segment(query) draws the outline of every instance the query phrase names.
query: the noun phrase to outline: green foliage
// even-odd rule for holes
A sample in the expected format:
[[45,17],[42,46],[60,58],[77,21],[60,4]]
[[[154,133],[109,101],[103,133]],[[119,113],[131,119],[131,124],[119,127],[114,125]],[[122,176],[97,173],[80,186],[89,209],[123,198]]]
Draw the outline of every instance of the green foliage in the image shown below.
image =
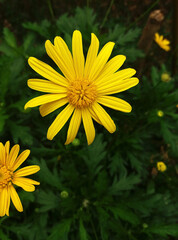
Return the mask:
[[[107,41],[114,41],[116,45],[112,55],[123,54],[127,56],[126,64],[134,68],[133,61],[137,67],[139,59],[145,56],[137,46],[141,31],[138,27],[128,29],[124,22],[109,21],[104,29],[100,29],[101,23],[95,11],[86,7],[82,9],[77,7],[72,16],[67,13],[52,21],[42,18],[41,22],[22,22],[23,36],[17,36],[16,31],[12,31],[8,28],[4,28],[0,41],[0,134],[2,143],[10,139],[12,145],[18,142],[23,150],[28,148],[32,151],[29,158],[24,164],[38,164],[42,170],[32,178],[39,180],[41,184],[37,187],[34,193],[25,192],[17,188],[24,207],[24,213],[18,213],[12,206],[10,210],[10,217],[4,217],[0,219],[0,240],[45,240],[77,240],[108,240],[112,239],[133,240],[168,240],[172,237],[178,237],[178,233],[176,224],[177,219],[176,162],[178,147],[176,133],[178,119],[176,105],[178,101],[175,86],[176,76],[171,76],[171,80],[167,82],[160,81],[162,74],[171,72],[169,65],[157,65],[149,62],[150,69],[141,77],[139,86],[117,96],[126,100],[133,106],[133,111],[129,114],[122,113],[108,109],[117,126],[117,131],[113,134],[108,133],[101,125],[95,123],[96,137],[91,147],[87,145],[82,127],[78,136],[79,140],[77,144],[64,145],[67,127],[62,130],[53,141],[47,141],[46,136],[47,129],[57,114],[56,112],[42,119],[37,109],[24,110],[25,103],[33,97],[40,95],[27,87],[27,78],[40,77],[28,67],[27,60],[30,55],[46,61],[50,61],[45,52],[44,42],[49,38],[52,42],[55,36],[62,36],[71,50],[71,35],[76,28],[82,32],[85,56],[90,43],[91,33],[95,33],[100,41],[100,49]],[[167,166],[167,171],[159,173],[156,169],[157,161],[163,161]],[[158,114],[158,110],[164,113],[161,118]],[[152,52],[155,58],[157,53]],[[51,66],[56,67],[51,61]]]

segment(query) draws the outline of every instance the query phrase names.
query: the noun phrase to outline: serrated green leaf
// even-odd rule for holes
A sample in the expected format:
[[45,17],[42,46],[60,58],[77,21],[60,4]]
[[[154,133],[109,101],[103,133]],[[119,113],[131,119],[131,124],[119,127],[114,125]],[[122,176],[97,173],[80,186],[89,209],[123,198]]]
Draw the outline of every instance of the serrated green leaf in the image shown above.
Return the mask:
[[109,210],[112,212],[116,219],[118,219],[118,217],[121,219],[130,223],[133,225],[137,225],[140,224],[140,220],[138,216],[134,213],[133,212],[132,210],[121,204],[120,204],[116,207],[108,207],[108,211]]
[[17,47],[16,39],[14,35],[8,28],[4,28],[3,31],[5,41],[7,42],[10,47],[15,48]]
[[113,195],[117,195],[120,194],[120,191],[132,190],[130,189],[134,188],[134,185],[139,183],[141,180],[139,175],[135,175],[134,174],[130,175],[126,177],[124,177],[119,180],[118,181],[116,177],[110,189],[109,190],[109,194]]

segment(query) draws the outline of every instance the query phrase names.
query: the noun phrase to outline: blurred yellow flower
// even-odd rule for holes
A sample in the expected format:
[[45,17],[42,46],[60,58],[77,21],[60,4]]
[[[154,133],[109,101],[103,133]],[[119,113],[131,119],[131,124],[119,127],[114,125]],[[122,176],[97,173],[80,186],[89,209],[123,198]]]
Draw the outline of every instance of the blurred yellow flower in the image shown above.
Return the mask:
[[154,39],[157,44],[163,49],[166,51],[170,51],[170,47],[169,44],[170,46],[170,41],[164,38],[163,40],[163,35],[159,35],[158,33],[155,33],[155,39]]
[[35,90],[48,93],[47,94],[34,98],[26,103],[25,108],[40,106],[40,115],[45,116],[57,109],[67,104],[67,105],[58,115],[49,128],[47,134],[47,139],[52,140],[68,120],[71,117],[65,144],[71,143],[75,139],[82,120],[83,122],[88,144],[92,143],[95,137],[95,130],[93,120],[104,126],[110,133],[115,132],[116,127],[112,119],[100,104],[113,109],[125,112],[130,112],[132,108],[126,101],[110,95],[124,91],[138,84],[139,80],[135,77],[131,77],[137,72],[133,69],[129,68],[123,70],[117,71],[123,64],[126,58],[124,55],[118,55],[108,61],[114,46],[114,42],[108,42],[98,54],[99,46],[99,42],[95,34],[91,33],[91,43],[85,60],[83,52],[82,37],[81,32],[75,29],[72,39],[72,55],[62,37],[56,37],[54,40],[54,46],[48,39],[45,44],[47,53],[52,60],[57,64],[64,76],[55,71],[55,70],[45,63],[31,56],[28,61],[29,65],[38,73],[48,80],[38,79],[28,79],[28,86]]
[[18,156],[20,148],[18,144],[13,146],[11,150],[9,151],[10,146],[10,142],[8,140],[5,145],[5,147],[0,141],[0,215],[1,217],[5,215],[9,216],[10,199],[13,203],[16,209],[20,212],[24,211],[23,210],[22,204],[20,199],[13,185],[15,184],[16,185],[22,188],[26,191],[31,192],[35,190],[35,186],[33,185],[39,185],[40,183],[31,179],[24,177],[33,174],[39,171],[40,167],[36,165],[28,166],[17,170],[18,167],[26,160],[30,153],[30,150],[26,150],[24,151]]
[[157,110],[157,114],[159,117],[163,117],[164,116],[164,112],[160,110],[158,112]]
[[167,167],[164,162],[160,162],[162,161],[158,162],[157,163],[157,167],[158,171],[164,172],[165,170],[166,172]]
[[169,82],[171,79],[170,74],[166,73],[163,73],[161,76],[161,80],[164,82]]

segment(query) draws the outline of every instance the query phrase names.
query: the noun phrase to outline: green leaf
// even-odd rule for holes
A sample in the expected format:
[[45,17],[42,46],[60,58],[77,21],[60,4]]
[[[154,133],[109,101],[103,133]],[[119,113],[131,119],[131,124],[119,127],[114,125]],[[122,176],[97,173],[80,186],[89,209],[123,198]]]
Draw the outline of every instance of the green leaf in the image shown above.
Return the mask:
[[49,190],[46,192],[42,190],[40,190],[37,196],[37,202],[42,205],[39,209],[40,212],[46,212],[52,209],[58,208],[57,207],[59,203],[59,200],[57,196],[53,192]]
[[157,234],[163,237],[167,237],[169,235],[174,237],[178,237],[178,226],[177,224],[174,224],[170,225],[163,225],[159,226],[161,225],[153,226],[148,228],[147,231],[151,233]]
[[73,219],[66,219],[64,220],[60,223],[55,225],[52,230],[50,236],[46,239],[49,240],[68,240],[68,234],[71,226],[72,220]]
[[39,176],[42,181],[48,183],[50,186],[55,187],[61,190],[62,190],[61,182],[59,176],[59,175],[56,169],[55,168],[53,172],[49,170],[48,165],[47,167],[46,161],[42,160],[40,163],[41,172],[40,170],[39,175]]
[[120,191],[124,191],[133,189],[135,184],[138,184],[141,180],[139,175],[135,175],[134,174],[121,178],[118,182],[117,178],[115,178],[111,187],[109,190],[109,194],[113,195],[117,195],[120,194]]
[[100,133],[95,139],[92,145],[91,145],[85,149],[84,150],[82,153],[82,157],[84,158],[85,162],[87,165],[92,174],[96,175],[100,171],[101,167],[99,164],[104,158],[106,154],[105,148],[106,144],[106,143],[102,141],[102,136]]
[[81,220],[80,218],[79,232],[80,236],[80,240],[88,240],[88,236],[86,235],[88,235],[86,230],[83,224],[82,218]]
[[7,42],[9,46],[13,48],[17,48],[17,46],[16,39],[14,35],[8,28],[4,28],[3,31],[5,41]]
[[140,224],[140,220],[138,216],[134,213],[133,212],[132,210],[121,204],[120,204],[116,207],[111,207],[113,206],[106,208],[112,212],[116,219],[118,219],[118,217],[121,219],[130,223],[133,225],[137,225]]
[[1,228],[0,230],[0,239],[3,240],[11,240],[2,230]]
[[31,133],[31,131],[29,127],[20,125],[20,124],[18,125],[17,123],[10,121],[9,120],[8,124],[10,131],[12,135],[14,143],[15,142],[19,142],[19,140],[23,142],[23,144],[30,145],[34,144],[33,143],[33,137]]

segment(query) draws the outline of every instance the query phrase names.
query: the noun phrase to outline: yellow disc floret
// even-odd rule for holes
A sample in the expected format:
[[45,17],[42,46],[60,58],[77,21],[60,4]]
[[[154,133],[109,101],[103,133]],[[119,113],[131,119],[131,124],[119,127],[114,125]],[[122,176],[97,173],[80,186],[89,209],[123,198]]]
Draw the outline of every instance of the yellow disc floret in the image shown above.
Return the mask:
[[97,94],[96,90],[96,86],[91,82],[87,80],[76,80],[71,82],[68,88],[67,97],[68,95],[68,100],[70,103],[71,104],[77,108],[84,108],[89,106],[95,101]]
[[2,189],[3,188],[7,186],[7,185],[11,184],[13,173],[13,172],[9,170],[6,166],[0,165],[0,193]]

